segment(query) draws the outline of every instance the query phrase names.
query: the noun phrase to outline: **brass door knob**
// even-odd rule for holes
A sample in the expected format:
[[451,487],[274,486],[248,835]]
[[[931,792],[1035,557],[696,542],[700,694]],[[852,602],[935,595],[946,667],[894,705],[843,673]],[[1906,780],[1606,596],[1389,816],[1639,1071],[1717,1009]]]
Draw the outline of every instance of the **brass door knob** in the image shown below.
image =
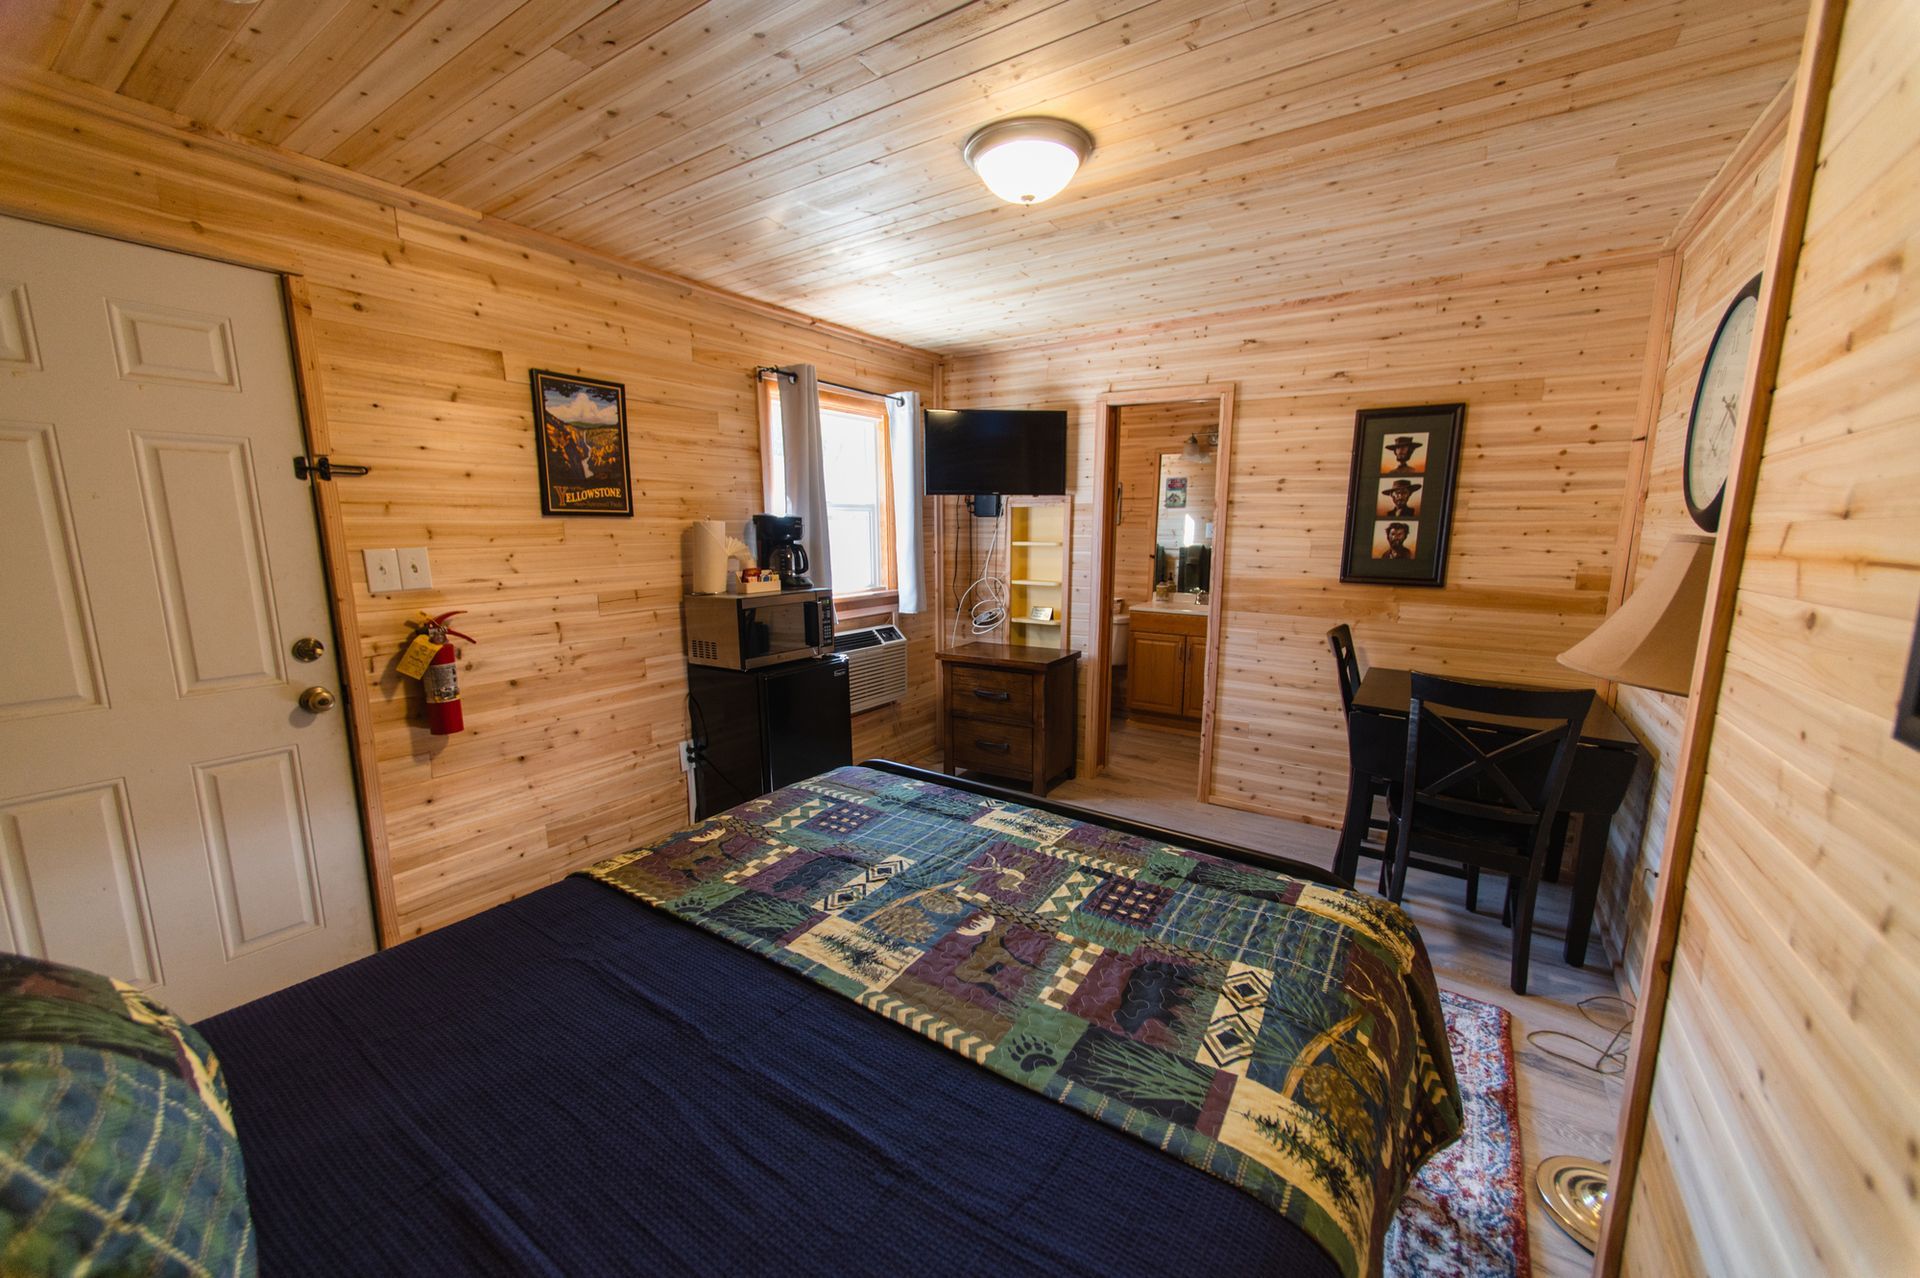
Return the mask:
[[331,710],[336,703],[336,697],[330,690],[319,686],[312,686],[303,691],[299,698],[300,705],[307,711],[317,714]]
[[291,651],[296,660],[303,662],[313,662],[321,658],[326,652],[326,646],[319,638],[303,637],[292,645]]

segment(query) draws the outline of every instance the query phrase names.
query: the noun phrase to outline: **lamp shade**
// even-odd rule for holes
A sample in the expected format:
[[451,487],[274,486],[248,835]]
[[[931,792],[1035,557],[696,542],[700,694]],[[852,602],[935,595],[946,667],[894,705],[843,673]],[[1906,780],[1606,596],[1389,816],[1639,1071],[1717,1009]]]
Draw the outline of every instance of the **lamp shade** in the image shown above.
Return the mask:
[[1695,653],[1711,572],[1713,538],[1695,534],[1675,535],[1640,586],[1592,633],[1557,658],[1565,666],[1603,679],[1685,696],[1689,691]]
[[1068,121],[1038,117],[1003,120],[979,129],[967,140],[963,157],[995,195],[1011,204],[1039,203],[1059,193],[1069,183],[1093,147],[1091,137],[1078,126]]

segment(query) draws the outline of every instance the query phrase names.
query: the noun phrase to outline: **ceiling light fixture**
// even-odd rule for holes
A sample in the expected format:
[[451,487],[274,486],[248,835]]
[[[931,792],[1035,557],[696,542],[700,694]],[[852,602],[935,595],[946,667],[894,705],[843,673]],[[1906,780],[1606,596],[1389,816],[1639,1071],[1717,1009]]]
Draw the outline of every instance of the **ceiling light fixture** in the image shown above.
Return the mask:
[[962,156],[994,195],[1010,203],[1028,205],[1047,200],[1064,189],[1093,149],[1093,139],[1083,128],[1066,120],[1041,117],[1022,117],[994,122],[975,131],[966,142]]

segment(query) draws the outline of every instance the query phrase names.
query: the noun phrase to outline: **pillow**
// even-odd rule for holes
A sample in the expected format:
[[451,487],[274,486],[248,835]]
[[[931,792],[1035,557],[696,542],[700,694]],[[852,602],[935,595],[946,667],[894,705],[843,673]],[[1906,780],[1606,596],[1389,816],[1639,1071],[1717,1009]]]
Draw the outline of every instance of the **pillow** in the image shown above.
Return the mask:
[[200,1034],[132,987],[90,972],[16,955],[0,954],[0,1273],[67,1274],[253,1275],[257,1268],[240,1151],[218,1062]]

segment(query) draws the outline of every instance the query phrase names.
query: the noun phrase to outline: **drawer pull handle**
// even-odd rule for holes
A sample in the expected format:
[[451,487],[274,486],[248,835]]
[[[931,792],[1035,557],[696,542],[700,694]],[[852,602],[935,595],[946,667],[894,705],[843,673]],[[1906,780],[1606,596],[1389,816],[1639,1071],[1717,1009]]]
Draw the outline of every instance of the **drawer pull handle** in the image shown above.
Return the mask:
[[1005,691],[995,691],[976,688],[972,690],[972,695],[979,699],[997,702],[1010,702],[1010,693]]
[[985,750],[1000,753],[1007,753],[1010,749],[1010,743],[1005,741],[990,741],[982,739],[976,739],[974,743],[976,747]]

